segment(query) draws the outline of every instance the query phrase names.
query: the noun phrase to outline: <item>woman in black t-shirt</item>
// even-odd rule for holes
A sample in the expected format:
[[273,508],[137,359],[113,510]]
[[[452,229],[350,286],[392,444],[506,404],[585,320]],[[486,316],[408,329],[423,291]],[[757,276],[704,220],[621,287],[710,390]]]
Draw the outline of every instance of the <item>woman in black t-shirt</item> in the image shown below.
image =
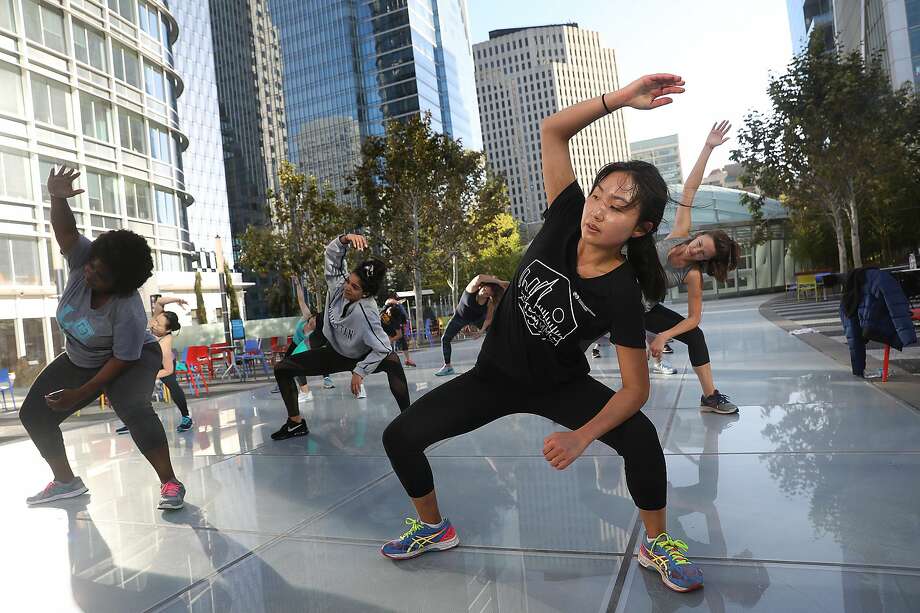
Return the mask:
[[[654,234],[662,218],[668,195],[667,186],[653,165],[636,161],[611,163],[599,170],[587,199],[575,180],[568,143],[580,130],[622,106],[649,110],[672,102],[668,95],[684,92],[682,78],[671,74],[645,76],[620,90],[568,107],[544,120],[541,129],[543,176],[549,207],[544,213],[545,224],[529,247],[496,312],[475,368],[427,393],[393,421],[384,432],[383,443],[395,471],[414,504],[420,519],[407,519],[408,531],[382,547],[383,555],[396,559],[412,558],[431,549],[443,551],[460,543],[455,530],[438,508],[430,465],[422,452],[433,443],[471,431],[508,414],[523,412],[544,416],[572,431],[554,433],[544,438],[543,455],[555,470],[566,469],[596,439],[612,447],[624,458],[627,486],[650,536],[640,546],[639,564],[659,571],[665,584],[676,591],[689,591],[703,586],[700,570],[684,556],[686,546],[665,533],[666,466],[655,428],[640,410],[649,396],[642,300],[661,300],[665,291],[665,279],[655,251]],[[582,347],[609,332],[617,351],[623,387],[615,393],[592,377]]]

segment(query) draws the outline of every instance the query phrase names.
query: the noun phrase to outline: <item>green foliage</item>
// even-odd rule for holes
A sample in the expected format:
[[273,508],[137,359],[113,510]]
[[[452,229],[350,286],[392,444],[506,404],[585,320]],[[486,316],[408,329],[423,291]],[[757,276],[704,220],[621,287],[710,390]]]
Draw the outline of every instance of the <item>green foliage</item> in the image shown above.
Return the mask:
[[236,290],[232,280],[232,275],[228,264],[225,263],[223,272],[225,279],[225,284],[226,292],[230,302],[230,320],[241,319],[238,298]]
[[202,290],[202,278],[200,272],[196,272],[194,286],[194,291],[196,298],[196,313],[197,323],[202,324],[207,324],[207,312],[204,301]]

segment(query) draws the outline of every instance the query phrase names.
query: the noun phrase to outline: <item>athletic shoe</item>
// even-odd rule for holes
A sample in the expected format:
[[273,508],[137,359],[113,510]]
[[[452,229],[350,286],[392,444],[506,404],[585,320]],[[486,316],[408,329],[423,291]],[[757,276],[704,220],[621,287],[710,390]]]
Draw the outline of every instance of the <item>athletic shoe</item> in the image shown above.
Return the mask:
[[313,392],[311,390],[305,393],[303,392],[299,392],[298,397],[298,403],[310,402],[314,400]]
[[52,481],[39,493],[26,499],[27,504],[31,506],[52,502],[57,500],[75,497],[87,493],[88,489],[85,485],[80,477],[74,477],[74,479],[68,483]]
[[270,393],[275,394],[281,393],[280,392],[280,388],[277,386],[275,386],[271,391],[270,389]]
[[407,518],[405,522],[411,528],[398,538],[383,545],[380,552],[386,557],[397,560],[414,558],[430,550],[444,551],[459,545],[459,539],[455,530],[448,519],[444,518],[438,526],[432,527],[422,522],[412,518]]
[[729,397],[715,390],[713,394],[709,396],[701,396],[700,409],[703,412],[711,412],[721,414],[732,414],[738,412],[738,407],[729,401]]
[[652,367],[651,372],[658,374],[672,375],[677,374],[677,369],[673,368],[669,363],[663,361],[654,363]]
[[671,347],[670,343],[666,343],[662,351],[663,354],[673,354],[674,352],[673,348]]
[[436,376],[444,376],[451,375],[455,373],[454,369],[451,366],[445,365],[433,374]]
[[118,428],[115,430],[116,434],[122,435],[123,434],[128,434],[130,433],[129,429],[127,425],[122,425],[122,426]]
[[405,366],[410,367],[417,367],[417,364],[413,361],[411,359],[407,359],[405,363]]
[[673,539],[666,533],[662,533],[651,543],[645,538],[640,546],[638,560],[641,566],[658,571],[664,584],[671,589],[678,592],[689,592],[703,587],[703,575],[701,570],[684,555],[689,547],[682,541]]
[[358,395],[355,397],[358,399],[363,399],[367,398],[367,395],[365,386],[362,382]]
[[175,479],[171,479],[162,485],[161,490],[161,497],[158,505],[158,509],[165,510],[176,510],[181,509],[184,505],[184,498],[186,490],[183,484]]
[[288,419],[284,425],[276,432],[271,435],[272,440],[283,440],[308,434],[309,430],[304,420],[298,423]]
[[596,347],[592,348],[592,358],[597,359],[601,358],[601,354],[600,350]]
[[331,377],[330,376],[326,376],[324,377],[323,378],[323,388],[328,389],[336,388]]
[[185,432],[192,428],[193,420],[188,416],[183,416],[176,430],[178,432]]

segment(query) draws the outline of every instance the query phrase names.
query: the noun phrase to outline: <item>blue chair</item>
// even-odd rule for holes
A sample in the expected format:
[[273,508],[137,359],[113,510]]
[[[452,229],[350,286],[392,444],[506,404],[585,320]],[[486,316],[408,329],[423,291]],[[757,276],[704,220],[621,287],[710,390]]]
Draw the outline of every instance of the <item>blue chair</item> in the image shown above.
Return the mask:
[[15,401],[13,380],[10,376],[9,369],[5,368],[0,369],[0,393],[2,396],[3,410],[7,411],[7,403],[6,396],[9,392],[14,412],[17,409]]
[[261,348],[261,339],[254,340],[252,339],[245,339],[243,345],[243,350],[242,359],[247,368],[251,368],[255,362],[260,362],[262,366],[265,376],[270,376],[268,365],[268,359]]

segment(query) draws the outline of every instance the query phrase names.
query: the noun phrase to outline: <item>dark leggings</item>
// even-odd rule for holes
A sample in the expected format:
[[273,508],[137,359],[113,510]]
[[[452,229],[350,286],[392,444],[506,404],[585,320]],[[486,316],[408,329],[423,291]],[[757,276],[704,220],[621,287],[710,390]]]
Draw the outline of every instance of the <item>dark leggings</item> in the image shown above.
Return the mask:
[[[104,391],[115,413],[128,428],[139,450],[143,453],[166,446],[167,442],[162,424],[152,406],[151,400],[157,372],[162,368],[162,353],[158,342],[144,345],[140,359],[134,362],[119,376],[104,387]],[[79,388],[93,378],[101,368],[84,368],[73,365],[66,353],[62,353],[44,368],[32,385],[21,407],[20,419],[43,458],[58,458],[66,456],[60,425],[67,417],[96,400],[99,394],[78,405],[62,411],[54,411],[46,404],[45,395],[57,390]]]
[[176,405],[183,417],[189,417],[189,412],[186,397],[177,379],[175,372],[160,379],[163,384],[169,391],[171,399]]
[[[676,336],[675,339],[687,345],[692,366],[697,367],[710,363],[710,358],[704,335],[700,328],[697,327],[689,331]],[[660,333],[673,327],[686,320],[681,315],[657,303],[653,308],[645,314],[645,327],[649,332]]]
[[466,326],[472,324],[482,327],[484,320],[474,321],[470,321],[463,319],[455,312],[446,326],[441,340],[442,350],[445,364],[450,364],[452,351],[451,343],[454,337]]
[[[426,394],[393,420],[383,433],[383,443],[395,472],[411,498],[421,498],[434,490],[433,477],[424,450],[434,443],[475,430],[501,417],[516,413],[527,413],[545,417],[571,430],[581,427],[596,415],[614,394],[613,390],[587,375],[574,381],[560,384],[549,390],[535,390],[510,381],[500,373],[477,365],[471,370],[443,384]],[[653,424],[643,413],[638,412],[599,439],[624,458],[627,486],[634,502],[641,510],[657,510],[665,507],[667,485],[665,459]],[[534,449],[541,449],[541,441],[534,440]]]
[[[352,371],[363,356],[359,358],[348,358],[336,352],[329,344],[322,347],[286,357],[275,366],[274,373],[281,394],[290,417],[299,416],[299,411],[295,381],[296,376],[312,376],[328,373],[347,372]],[[407,379],[397,354],[391,353],[378,364],[375,372],[385,372],[388,378],[390,389],[399,406],[400,411],[405,411],[410,405]]]

